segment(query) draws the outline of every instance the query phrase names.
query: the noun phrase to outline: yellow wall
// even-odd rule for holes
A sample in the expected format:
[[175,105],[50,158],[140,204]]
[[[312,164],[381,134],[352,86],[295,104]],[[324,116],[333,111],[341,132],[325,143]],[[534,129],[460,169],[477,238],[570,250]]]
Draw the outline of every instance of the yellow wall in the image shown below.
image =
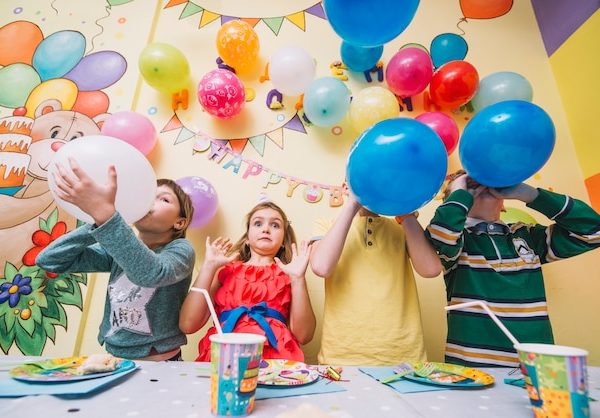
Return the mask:
[[[536,186],[549,187],[585,200],[586,193],[561,100],[537,27],[531,5],[527,2],[515,2],[511,12],[500,18],[489,20],[472,20],[462,25],[469,46],[468,61],[475,65],[481,77],[497,71],[513,71],[523,75],[533,84],[534,102],[548,111],[556,126],[557,144],[551,160],[530,183]],[[213,42],[219,26],[217,21],[198,29],[200,14],[179,20],[184,5],[163,9],[165,2],[159,1],[154,10],[143,0],[112,8],[109,18],[102,19],[103,31],[94,41],[102,47],[119,51],[127,58],[129,65],[125,78],[109,89],[112,111],[130,108],[148,116],[159,130],[173,117],[169,101],[142,81],[137,70],[137,57],[147,40],[171,43],[183,51],[190,63],[194,85],[214,64],[217,53]],[[158,176],[174,178],[195,175],[208,179],[218,190],[220,204],[216,218],[209,226],[191,232],[190,237],[198,253],[197,268],[202,260],[204,237],[222,235],[237,238],[242,232],[242,218],[263,192],[286,210],[300,239],[310,238],[315,219],[335,217],[339,210],[328,206],[326,197],[319,203],[309,204],[301,197],[302,185],[288,198],[286,179],[265,189],[266,175],[242,180],[243,164],[239,174],[222,168],[227,159],[218,164],[207,160],[205,153],[192,153],[193,139],[174,145],[179,130],[160,133],[159,145],[150,157]],[[600,292],[600,273],[596,272],[600,254],[596,252],[544,268],[557,343],[582,347],[590,351],[592,365],[600,363],[600,327],[597,297]],[[343,179],[347,152],[356,135],[345,120],[342,135],[333,135],[329,129],[308,127],[307,134],[283,129],[283,149],[267,139],[263,157],[248,145],[243,156],[287,175],[322,184],[340,184]],[[256,99],[248,104],[243,115],[231,122],[217,122],[202,112],[192,89],[189,110],[177,112],[181,122],[191,131],[201,131],[216,137],[236,138],[277,131],[293,114],[294,98],[287,98],[282,112],[269,111],[264,104],[266,93],[273,85],[258,82],[258,70],[242,80],[256,90]],[[339,58],[339,39],[324,20],[305,14],[306,31],[302,31],[289,20],[283,21],[278,37],[261,22],[255,28],[260,38],[263,65],[279,47],[293,45],[304,46],[317,61],[317,76],[330,75],[329,64]],[[385,46],[384,60],[389,59],[402,44],[416,42],[427,46],[437,34],[456,31],[455,24],[461,15],[458,1],[423,0],[411,25],[399,38]],[[445,299],[442,277],[435,279],[417,278],[428,352],[432,360],[442,360],[446,330],[444,309]],[[236,2],[235,10],[226,10],[222,1],[196,1],[206,9],[227,15],[246,16],[277,16],[290,15],[311,6],[315,1],[298,1],[293,4],[267,1]],[[96,338],[106,286],[106,277],[98,275],[89,307],[89,318],[83,330],[80,352],[85,353],[100,351]],[[70,28],[83,17],[68,17],[68,8],[84,13],[83,3],[55,2],[61,14],[44,9],[45,22],[38,22],[50,32]],[[323,284],[321,279],[309,274],[309,288],[320,326],[323,300]],[[184,349],[185,360],[194,359],[200,332],[190,338],[190,343]],[[425,227],[439,202],[435,201],[421,210],[420,220]],[[355,94],[366,85],[359,75],[351,75],[348,85]],[[305,347],[308,361],[315,361],[319,343],[318,337]],[[37,7],[32,0],[19,18],[35,20]],[[86,3],[85,10],[95,14],[84,17],[89,23],[105,15]],[[1,14],[1,23],[13,18],[12,8]],[[418,98],[415,112],[403,114],[414,118],[423,108]],[[57,350],[68,354],[73,346],[63,347],[59,337]],[[450,159],[451,171],[459,166],[457,154]],[[469,113],[453,115],[463,125]],[[96,32],[90,29],[85,32],[88,42]],[[148,109],[156,106],[157,114],[149,115]],[[284,121],[276,120],[279,114],[283,115]],[[540,221],[542,215],[533,214]]]

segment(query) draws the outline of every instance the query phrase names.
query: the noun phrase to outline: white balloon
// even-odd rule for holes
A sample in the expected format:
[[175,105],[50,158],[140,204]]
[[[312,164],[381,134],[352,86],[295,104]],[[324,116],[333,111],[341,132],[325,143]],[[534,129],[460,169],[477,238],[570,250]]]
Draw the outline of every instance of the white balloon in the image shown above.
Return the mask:
[[286,47],[278,50],[271,58],[269,64],[269,77],[276,89],[285,95],[295,96],[302,94],[314,78],[316,71],[316,65],[314,60],[304,49],[297,47]]
[[58,205],[75,217],[87,223],[94,223],[93,218],[74,205],[59,198],[56,193],[56,183],[54,179],[54,173],[58,173],[56,166],[57,162],[72,174],[68,158],[73,158],[86,173],[95,181],[101,184],[108,183],[108,167],[114,164],[117,174],[117,192],[115,204],[116,209],[127,223],[133,223],[145,216],[153,206],[156,194],[156,177],[152,167],[144,155],[131,145],[119,139],[102,135],[90,135],[71,141],[60,148],[51,160],[48,171],[49,188]]

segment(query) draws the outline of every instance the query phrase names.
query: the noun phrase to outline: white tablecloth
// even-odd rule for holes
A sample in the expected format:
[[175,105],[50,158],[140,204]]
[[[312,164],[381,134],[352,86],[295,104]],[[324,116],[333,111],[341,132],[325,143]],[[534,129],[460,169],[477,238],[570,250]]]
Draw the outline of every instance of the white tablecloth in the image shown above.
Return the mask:
[[[369,418],[374,417],[441,417],[445,418],[490,417],[532,418],[532,413],[526,391],[521,388],[505,384],[503,379],[508,376],[509,369],[482,369],[496,377],[496,383],[488,388],[473,390],[451,390],[405,394],[400,394],[359,371],[357,367],[344,367],[343,378],[351,381],[338,383],[348,390],[342,392],[294,397],[268,399],[256,401],[252,418],[266,418],[273,417],[306,403],[318,405],[320,409],[335,417]],[[210,382],[206,375],[207,364],[188,362],[137,362],[142,368],[126,377],[117,384],[84,398],[68,398],[53,396],[32,396],[17,398],[0,398],[0,417],[18,418],[23,417],[112,417],[210,417],[209,395],[210,391]],[[600,367],[589,367],[591,395],[597,398],[600,391]],[[600,416],[600,402],[590,402],[592,416]],[[20,361],[15,357],[0,357],[0,365]],[[7,367],[2,367],[0,379],[8,378]]]

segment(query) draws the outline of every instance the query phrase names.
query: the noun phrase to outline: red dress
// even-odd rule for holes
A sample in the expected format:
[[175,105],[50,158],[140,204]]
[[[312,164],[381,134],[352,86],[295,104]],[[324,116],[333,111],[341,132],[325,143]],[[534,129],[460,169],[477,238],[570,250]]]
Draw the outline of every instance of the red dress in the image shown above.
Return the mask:
[[[214,300],[216,313],[220,317],[223,311],[231,310],[242,306],[251,307],[261,302],[266,302],[267,306],[278,311],[289,321],[291,298],[291,291],[290,278],[275,263],[265,266],[248,265],[240,261],[235,261],[222,268],[218,275],[221,286],[216,293]],[[286,359],[304,361],[304,355],[299,344],[286,324],[275,318],[265,317],[277,340],[277,349],[271,346],[268,340],[264,343],[263,358],[268,359]],[[232,331],[265,335],[265,333],[255,320],[246,315],[242,315]],[[214,325],[198,343],[199,355],[195,361],[210,361],[210,343],[209,336],[216,333]]]

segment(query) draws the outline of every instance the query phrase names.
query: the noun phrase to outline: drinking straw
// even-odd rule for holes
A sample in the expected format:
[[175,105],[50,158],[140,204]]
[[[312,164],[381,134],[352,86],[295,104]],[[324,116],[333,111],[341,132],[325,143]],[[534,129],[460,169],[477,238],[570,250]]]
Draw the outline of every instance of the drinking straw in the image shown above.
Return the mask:
[[203,294],[209,309],[215,327],[218,334],[222,335],[223,333],[220,323],[209,294],[207,290],[202,288],[195,287],[191,287],[190,290],[196,292]]
[[484,309],[485,311],[511,341],[515,347],[520,344],[519,343],[509,330],[505,327],[499,319],[492,311],[489,307],[486,302],[482,301],[472,301],[468,302],[450,305],[445,307],[446,310],[452,310],[471,307],[478,306]]

